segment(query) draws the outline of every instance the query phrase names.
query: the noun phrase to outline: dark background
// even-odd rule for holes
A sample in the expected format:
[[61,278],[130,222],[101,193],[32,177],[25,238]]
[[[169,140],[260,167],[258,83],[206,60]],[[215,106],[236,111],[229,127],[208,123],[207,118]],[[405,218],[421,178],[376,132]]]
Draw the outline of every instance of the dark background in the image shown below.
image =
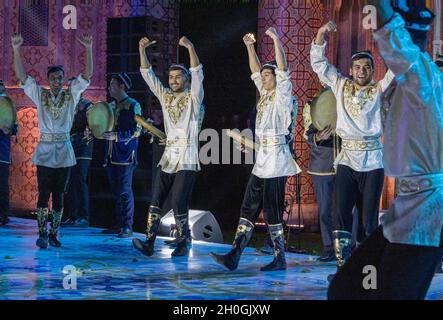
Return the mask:
[[[180,6],[179,36],[187,36],[194,44],[204,69],[205,78],[204,82],[206,114],[202,129],[209,128],[215,129],[221,134],[222,128],[236,128],[243,129],[247,127],[247,119],[253,117],[252,111],[256,102],[256,91],[250,76],[247,53],[242,40],[244,34],[250,32],[256,33],[258,9],[257,1],[243,4],[197,4],[184,2]],[[251,165],[212,165],[203,166],[198,174],[190,206],[191,209],[204,209],[212,212],[223,230],[233,230],[238,222],[240,207],[247,180],[252,169]],[[103,141],[96,141],[90,175],[91,215],[91,222],[93,226],[110,227],[115,223],[114,207],[110,192],[105,170],[102,166],[103,160]],[[138,67],[138,50],[135,45],[140,38],[138,32],[154,32],[152,23],[146,23],[146,26],[139,28],[140,24],[126,21],[123,28],[114,21],[107,27],[110,34],[108,41],[108,56],[117,55],[123,43],[110,39],[121,29],[121,38],[128,40],[129,51],[135,51],[137,55],[129,54],[121,59],[130,61],[125,69],[130,72],[137,92],[128,92],[143,103],[145,115],[150,108],[158,109],[158,102],[148,94],[140,93],[140,87],[145,85],[143,80],[135,74]],[[144,231],[146,223],[146,215],[151,194],[152,168],[152,145],[148,143],[148,137],[142,137],[140,141],[139,154],[139,164],[134,175],[133,185],[135,201],[134,230]],[[181,48],[179,52],[179,61],[189,67],[189,58],[185,49]],[[108,59],[108,75],[115,69],[115,59]],[[160,64],[165,62],[157,57],[154,62]],[[169,66],[172,57],[164,57]],[[158,74],[164,82],[167,74]]]

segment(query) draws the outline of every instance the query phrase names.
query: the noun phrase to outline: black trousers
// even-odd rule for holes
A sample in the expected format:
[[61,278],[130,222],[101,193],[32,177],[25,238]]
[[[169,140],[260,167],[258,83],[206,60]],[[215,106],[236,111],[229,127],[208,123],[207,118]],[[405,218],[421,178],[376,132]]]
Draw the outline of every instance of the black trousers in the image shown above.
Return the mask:
[[77,163],[71,170],[68,190],[65,201],[65,212],[67,216],[73,219],[82,218],[89,218],[89,197],[88,174],[91,160],[85,159],[77,159]]
[[9,191],[9,164],[0,162],[0,217],[7,217],[9,213],[10,208]]
[[[440,248],[390,243],[383,235],[383,230],[380,226],[352,255],[343,267],[337,273],[330,284],[328,292],[328,299],[337,300],[415,300],[424,299],[434,275],[437,264],[441,262],[443,255],[442,242]],[[376,290],[363,287],[364,280],[369,274],[363,271],[366,266],[374,266],[376,271]]]
[[332,247],[333,244],[332,240],[333,222],[333,203],[334,189],[335,175],[331,175],[323,176],[312,175],[312,179],[316,198],[318,206],[320,226],[322,240],[324,247]]
[[242,203],[241,208],[240,216],[248,220],[253,223],[256,221],[261,211],[263,210],[265,220],[267,224],[273,225],[282,223],[282,217],[284,209],[285,189],[287,177],[280,177],[265,179],[263,179],[251,174]]
[[38,193],[39,191],[37,207],[40,208],[49,208],[49,200],[52,193],[52,210],[59,212],[63,209],[64,199],[64,195],[66,191],[69,179],[70,171],[71,167],[63,168],[52,168],[41,166],[37,166]]
[[352,232],[353,215],[352,214],[354,206],[357,205],[359,213],[359,229],[363,228],[364,234],[360,229],[358,233],[363,235],[359,237],[359,241],[362,241],[376,230],[378,223],[380,200],[384,182],[384,169],[379,169],[367,172],[358,172],[347,166],[338,165],[335,183],[335,188],[336,210],[334,216],[334,223],[336,229]]
[[[162,208],[170,193],[170,203],[175,215],[179,215],[188,214],[189,208],[189,203],[195,181],[196,175],[195,171],[186,170],[178,171],[177,173],[171,174],[165,172],[158,168],[154,182],[154,187],[153,196],[151,202],[151,206],[155,206],[159,208]],[[168,213],[162,210],[162,214]]]

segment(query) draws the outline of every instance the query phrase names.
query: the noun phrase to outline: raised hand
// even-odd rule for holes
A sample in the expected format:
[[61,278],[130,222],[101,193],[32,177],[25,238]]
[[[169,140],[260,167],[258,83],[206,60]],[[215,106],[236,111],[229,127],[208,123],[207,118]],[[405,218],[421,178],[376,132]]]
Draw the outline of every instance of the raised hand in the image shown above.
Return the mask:
[[13,49],[17,49],[21,47],[23,44],[23,37],[18,33],[14,33],[11,37],[11,41],[13,48]]
[[88,34],[84,34],[81,38],[77,38],[77,41],[81,44],[86,48],[91,48],[92,46],[93,41],[92,36]]
[[244,41],[245,45],[253,45],[256,41],[255,37],[253,33],[247,33],[243,38],[243,43]]
[[269,27],[271,28],[268,28],[266,32],[264,33],[273,39],[275,39],[279,37],[278,34],[277,30],[273,27]]
[[191,47],[193,45],[191,41],[185,36],[181,37],[179,41],[179,45],[184,47],[187,48]]
[[147,37],[143,37],[139,42],[139,47],[142,51],[143,50],[152,45],[156,43],[156,40],[152,41],[148,38]]
[[328,22],[319,29],[319,34],[320,32],[324,34],[335,31],[337,30],[337,26],[335,22],[331,20],[331,21]]
[[335,31],[336,31],[337,27],[336,23],[332,20],[328,22],[319,29],[315,40],[315,44],[319,45],[323,45],[325,42],[325,35],[330,32]]

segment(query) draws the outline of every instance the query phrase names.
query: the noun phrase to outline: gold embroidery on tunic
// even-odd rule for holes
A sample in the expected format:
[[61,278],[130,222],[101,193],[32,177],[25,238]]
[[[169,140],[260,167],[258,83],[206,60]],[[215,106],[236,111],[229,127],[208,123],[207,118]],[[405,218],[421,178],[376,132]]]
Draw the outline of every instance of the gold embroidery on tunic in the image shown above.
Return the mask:
[[372,85],[368,86],[363,89],[356,95],[357,89],[353,81],[347,80],[344,86],[344,104],[345,108],[351,117],[355,118],[359,117],[364,107],[369,101],[373,102],[376,96],[378,88],[376,85]]
[[51,93],[48,89],[43,89],[42,94],[42,104],[45,109],[50,113],[51,117],[55,120],[59,118],[67,105],[68,102],[70,101],[71,97],[70,93],[63,90],[58,94],[61,95],[56,101],[58,100],[58,102],[54,103],[52,99]]
[[191,98],[191,94],[187,93],[179,99],[179,100],[174,106],[173,103],[176,97],[171,93],[167,93],[165,99],[165,107],[168,112],[170,118],[173,123],[176,124],[179,120],[183,112],[187,107],[189,103],[189,99]]
[[273,91],[262,96],[259,101],[257,105],[257,124],[261,123],[261,121],[263,117],[264,111],[267,105],[268,105],[274,101],[275,100],[276,92],[274,89]]

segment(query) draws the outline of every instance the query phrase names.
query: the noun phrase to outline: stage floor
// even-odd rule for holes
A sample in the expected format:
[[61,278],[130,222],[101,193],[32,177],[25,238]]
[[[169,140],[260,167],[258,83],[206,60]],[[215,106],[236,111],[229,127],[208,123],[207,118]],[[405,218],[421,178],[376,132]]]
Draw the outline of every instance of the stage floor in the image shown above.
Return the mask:
[[[266,273],[259,271],[259,267],[271,261],[273,257],[259,254],[252,248],[246,248],[237,271],[229,272],[214,263],[208,253],[212,251],[221,253],[229,250],[230,246],[194,241],[189,257],[171,258],[171,249],[162,243],[165,238],[157,238],[157,250],[153,257],[148,258],[140,254],[132,247],[131,239],[122,239],[100,234],[101,229],[93,228],[61,228],[61,240],[64,245],[60,248],[39,249],[35,246],[36,234],[36,221],[13,218],[8,226],[0,229],[0,299],[65,299],[69,300],[92,299],[212,299],[289,300],[310,299],[321,300],[326,299],[327,283],[326,277],[336,269],[333,263],[317,263],[314,256],[300,255],[287,253],[288,269],[284,271]],[[428,294],[428,299],[443,299],[443,275],[436,275]],[[65,286],[73,285],[72,274],[77,274],[77,289],[64,289],[64,277],[69,276],[65,280]],[[62,270],[67,266],[74,266],[76,271],[65,275]]]

